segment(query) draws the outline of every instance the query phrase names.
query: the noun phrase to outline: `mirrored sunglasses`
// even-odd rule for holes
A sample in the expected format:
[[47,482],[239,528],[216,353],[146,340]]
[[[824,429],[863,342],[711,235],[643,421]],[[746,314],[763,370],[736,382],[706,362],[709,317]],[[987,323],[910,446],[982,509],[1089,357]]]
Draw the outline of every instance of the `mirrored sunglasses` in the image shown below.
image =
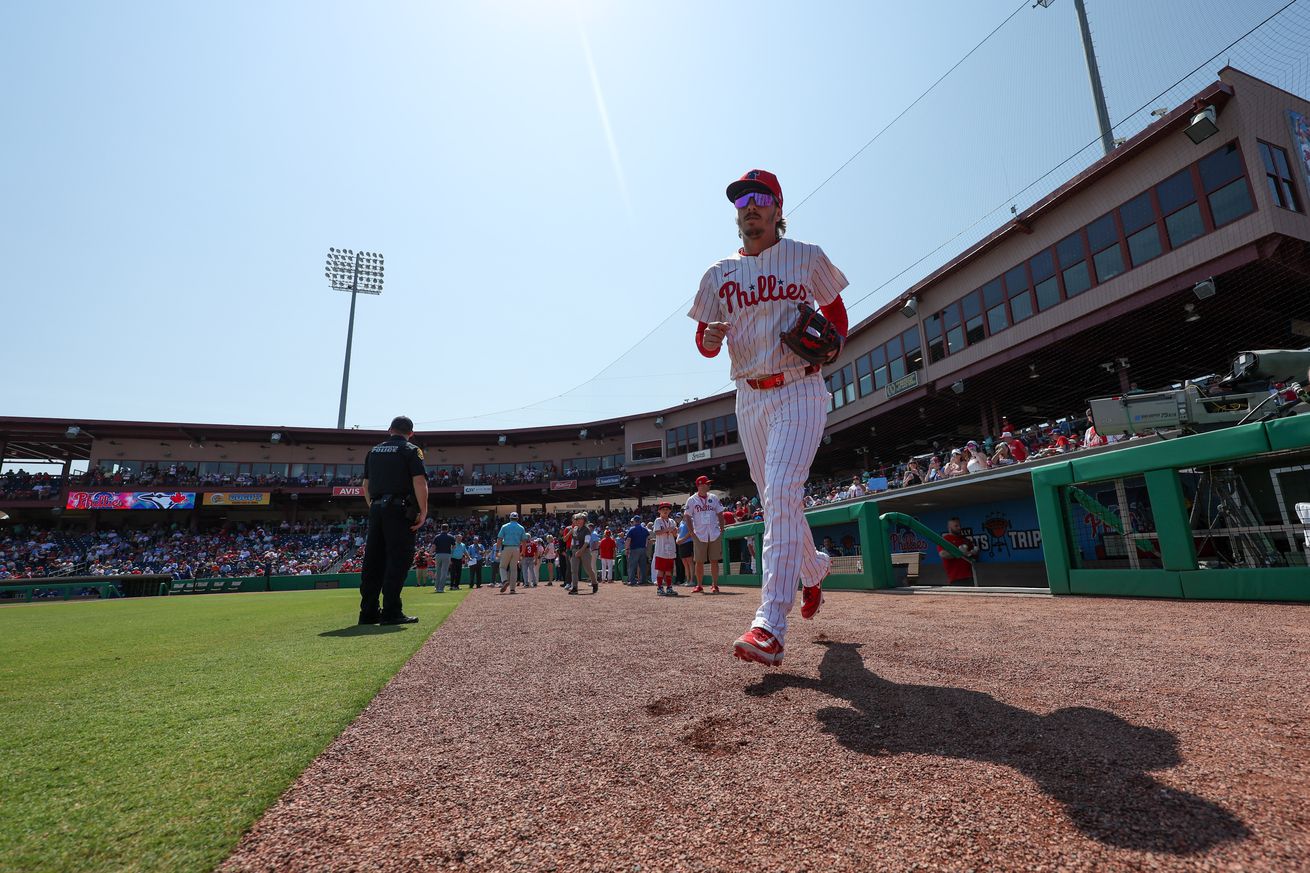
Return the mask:
[[775,197],[771,194],[759,192],[749,192],[733,200],[737,209],[745,208],[753,198],[756,205],[760,207],[766,207],[774,205],[775,201]]

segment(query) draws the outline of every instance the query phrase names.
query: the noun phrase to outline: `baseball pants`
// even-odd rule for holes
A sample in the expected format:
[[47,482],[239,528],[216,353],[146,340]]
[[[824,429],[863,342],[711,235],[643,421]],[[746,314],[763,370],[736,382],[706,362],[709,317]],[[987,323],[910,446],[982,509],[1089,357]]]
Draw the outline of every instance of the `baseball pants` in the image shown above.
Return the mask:
[[816,551],[813,535],[804,518],[804,487],[822,435],[830,396],[820,374],[816,373],[772,389],[755,389],[738,379],[736,410],[742,444],[753,481],[761,497],[764,513],[763,578],[761,604],[752,626],[768,630],[782,642],[786,632],[788,615],[796,598],[798,578],[805,587],[817,585],[828,571],[828,559]]
[[443,592],[446,586],[450,570],[451,554],[435,554],[433,574],[433,581],[435,589],[437,593]]
[[615,559],[611,558],[601,558],[601,576],[603,581],[609,582],[613,582]]
[[518,546],[506,546],[502,549],[499,559],[500,581],[503,589],[506,585],[511,591],[516,589],[518,582],[520,559],[520,550]]
[[628,556],[628,584],[635,585],[650,581],[649,571],[650,565],[648,561],[646,547],[632,549]]

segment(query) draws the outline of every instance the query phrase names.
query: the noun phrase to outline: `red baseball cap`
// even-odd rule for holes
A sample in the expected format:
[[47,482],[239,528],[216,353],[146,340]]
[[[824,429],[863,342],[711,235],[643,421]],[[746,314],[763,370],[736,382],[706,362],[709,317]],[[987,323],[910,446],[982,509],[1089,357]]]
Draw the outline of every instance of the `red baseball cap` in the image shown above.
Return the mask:
[[657,506],[657,510],[672,509],[672,504],[667,501],[661,501]]
[[783,202],[783,197],[780,185],[777,178],[773,173],[759,169],[752,169],[747,172],[739,179],[729,184],[726,190],[727,197],[730,201],[734,201],[743,194],[753,191],[772,194],[781,206]]
[[707,477],[702,475],[695,480],[695,485],[699,486],[703,484],[707,485],[712,484],[712,480]]

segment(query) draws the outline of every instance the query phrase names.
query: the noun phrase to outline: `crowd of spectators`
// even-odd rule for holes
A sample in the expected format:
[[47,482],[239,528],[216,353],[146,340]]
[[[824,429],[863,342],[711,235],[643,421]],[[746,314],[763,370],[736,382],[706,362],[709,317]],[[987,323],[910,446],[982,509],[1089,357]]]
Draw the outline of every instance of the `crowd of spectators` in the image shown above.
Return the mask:
[[364,545],[364,522],[354,519],[342,524],[280,522],[267,524],[236,525],[199,533],[174,526],[155,525],[145,528],[70,534],[35,525],[24,525],[0,532],[0,579],[74,575],[92,576],[166,574],[177,580],[217,577],[279,575],[307,575],[333,570],[346,554]]
[[867,495],[970,475],[1116,442],[1123,438],[1098,434],[1089,417],[1081,419],[1070,417],[1053,423],[1047,423],[1016,429],[1004,421],[1000,435],[972,439],[957,447],[944,449],[934,446],[932,450],[912,456],[904,462],[842,476],[813,480],[807,483],[805,506],[814,506],[861,498]]
[[97,468],[70,477],[70,485],[90,490],[95,489],[179,487],[273,487],[291,485],[307,487],[320,487],[358,485],[361,480],[359,476],[342,476],[265,474],[198,472],[197,468],[183,464],[171,464],[166,467],[146,466],[137,471],[121,470],[110,472]]
[[53,500],[59,498],[63,484],[63,476],[54,476],[44,473],[32,473],[17,469],[0,475],[0,498],[11,500]]

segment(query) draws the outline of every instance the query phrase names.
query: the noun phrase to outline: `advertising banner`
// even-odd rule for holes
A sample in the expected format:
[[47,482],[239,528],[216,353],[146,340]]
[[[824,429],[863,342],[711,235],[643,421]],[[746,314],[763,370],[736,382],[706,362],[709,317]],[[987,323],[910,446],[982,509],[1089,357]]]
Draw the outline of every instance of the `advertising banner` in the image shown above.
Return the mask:
[[[979,561],[996,563],[1017,562],[1037,562],[1043,559],[1041,536],[1038,526],[1035,506],[1032,500],[1019,499],[922,513],[919,517],[922,522],[938,532],[946,532],[950,516],[960,517],[963,535],[972,540],[979,550]],[[924,564],[941,564],[936,545],[927,541],[914,530],[897,525],[892,528],[890,543],[893,552],[922,552]]]
[[1295,154],[1300,158],[1307,185],[1310,185],[1310,120],[1295,111],[1288,110],[1288,115],[1294,149]]
[[712,449],[704,449],[697,451],[688,453],[686,456],[686,462],[691,463],[708,460],[712,457]]
[[914,371],[886,385],[886,396],[890,398],[919,386],[919,371]]
[[362,486],[334,486],[332,489],[332,497],[363,497],[363,490]]
[[550,483],[550,491],[572,490],[577,488],[577,479],[570,479],[568,480],[552,480]]
[[619,485],[625,477],[621,474],[612,474],[597,477],[596,481],[596,485],[602,487]]
[[202,506],[268,506],[271,502],[271,492],[211,492],[203,494],[202,501]]
[[108,491],[94,492],[73,491],[68,494],[66,505],[67,510],[129,510],[162,509],[195,509],[195,492],[112,492]]
[[493,493],[491,485],[465,485],[463,488],[463,494],[468,495],[489,495]]

